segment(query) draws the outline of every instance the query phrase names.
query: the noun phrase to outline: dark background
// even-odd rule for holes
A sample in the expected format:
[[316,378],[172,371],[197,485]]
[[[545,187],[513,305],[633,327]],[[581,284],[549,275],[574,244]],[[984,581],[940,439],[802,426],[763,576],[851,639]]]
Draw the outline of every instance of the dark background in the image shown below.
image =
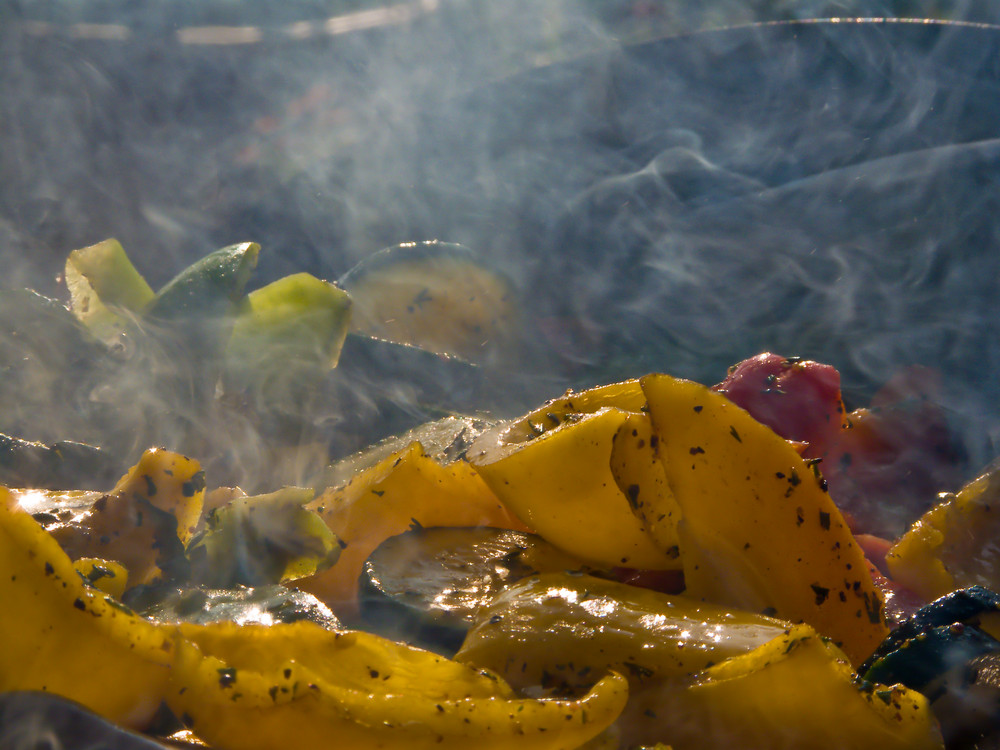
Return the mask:
[[[765,349],[829,361],[841,370],[849,400],[859,405],[900,369],[916,363],[935,369],[946,385],[940,402],[968,440],[973,462],[984,463],[996,453],[999,350],[993,330],[996,321],[1000,59],[996,6],[987,3],[621,2],[422,0],[394,5],[311,2],[7,2],[0,9],[0,248],[6,283],[61,295],[59,276],[67,251],[115,235],[155,288],[188,263],[219,246],[252,238],[264,245],[256,284],[302,269],[333,280],[382,246],[435,238],[465,244],[512,278],[523,296],[528,354],[500,364],[540,383],[512,403],[657,369],[715,383],[729,364]],[[245,43],[185,42],[185,34],[199,27],[238,26]],[[798,22],[827,17],[950,18],[950,24]]]

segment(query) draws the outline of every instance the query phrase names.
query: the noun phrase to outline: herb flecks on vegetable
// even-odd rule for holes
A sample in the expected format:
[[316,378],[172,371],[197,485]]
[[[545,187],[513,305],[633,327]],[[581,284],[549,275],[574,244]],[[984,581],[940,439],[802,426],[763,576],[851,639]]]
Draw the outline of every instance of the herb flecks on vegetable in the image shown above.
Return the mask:
[[453,749],[508,750],[512,745],[529,750],[560,750],[579,747],[609,726],[624,708],[628,687],[621,675],[606,676],[579,700],[558,701],[520,698],[494,674],[363,632],[331,632],[307,622],[267,627],[230,625],[181,626],[172,688],[166,700],[175,713],[187,716],[200,736],[214,746],[256,750],[274,750],[293,737],[298,745],[317,749],[396,747],[418,750]]
[[199,462],[169,451],[150,448],[107,495],[100,497],[87,508],[70,518],[58,517],[46,527],[72,558],[107,558],[121,563],[129,572],[130,585],[144,584],[185,574],[187,562],[183,546],[191,537],[201,515],[205,482]]
[[11,507],[15,503],[6,500],[7,490],[0,488],[5,500],[0,507],[0,597],[8,614],[0,618],[0,690],[43,690],[71,698],[114,721],[141,729],[161,704],[174,655],[174,644],[170,634],[119,606],[108,594],[88,586],[54,538],[25,512]]
[[[882,599],[870,576],[865,558],[831,499],[793,445],[721,395],[701,385],[663,375],[651,375],[641,379],[659,444],[657,452],[682,517],[677,526],[688,594],[705,600],[755,611],[773,608],[781,618],[806,622],[839,644],[856,664],[868,656],[888,632],[882,612]],[[695,443],[706,451],[693,457],[688,448]],[[734,429],[742,439],[732,439]]]
[[297,583],[299,587],[316,595],[332,607],[337,614],[349,620],[358,615],[358,581],[364,562],[380,543],[391,536],[407,531],[415,520],[422,526],[491,526],[524,530],[524,526],[505,508],[473,469],[463,461],[444,465],[427,456],[420,443],[415,442],[358,474],[345,485],[327,490],[307,507],[316,510],[344,546],[335,565]]
[[605,565],[664,570],[680,568],[676,559],[664,553],[630,509],[628,496],[615,482],[610,466],[613,440],[621,425],[633,414],[640,414],[646,400],[636,379],[567,395],[548,403],[504,427],[484,434],[471,446],[467,458],[499,498],[531,528],[550,542],[570,554]]

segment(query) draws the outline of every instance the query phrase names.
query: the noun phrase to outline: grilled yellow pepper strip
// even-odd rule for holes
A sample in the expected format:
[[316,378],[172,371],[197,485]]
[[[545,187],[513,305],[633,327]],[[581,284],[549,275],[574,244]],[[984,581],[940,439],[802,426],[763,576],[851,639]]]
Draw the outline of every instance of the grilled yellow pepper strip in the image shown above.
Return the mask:
[[680,507],[667,481],[665,468],[658,454],[658,438],[648,414],[634,413],[624,419],[613,437],[610,461],[610,469],[616,483],[627,499],[632,512],[642,523],[653,543],[659,546],[668,559],[679,559],[677,526],[682,516]]
[[755,613],[732,611],[683,596],[675,596],[586,575],[548,572],[516,583],[484,608],[456,656],[457,660],[496,671],[514,687],[537,686],[576,691],[587,687],[609,670],[625,674],[634,688],[654,679],[685,677],[731,656],[748,652],[785,632],[790,624]]
[[791,750],[795,748],[871,750],[941,750],[943,743],[936,720],[924,695],[902,686],[861,685],[843,653],[807,625],[799,625],[772,641],[744,655],[734,657],[702,672],[691,687],[683,691],[669,690],[669,700],[648,696],[662,728],[662,737],[677,750],[700,750],[705,747],[737,747],[749,750]]
[[605,565],[664,570],[680,569],[676,554],[666,555],[647,533],[643,523],[630,511],[627,499],[615,482],[609,467],[613,436],[631,413],[639,413],[646,401],[637,380],[630,380],[563,396],[546,404],[495,433],[488,433],[474,443],[467,457],[497,496],[534,530],[552,544],[578,557]]
[[169,632],[131,613],[103,592],[86,586],[70,560],[56,542],[28,513],[10,508],[5,488],[0,488],[6,502],[0,504],[0,597],[6,613],[0,619],[0,690],[43,690],[71,698],[111,720],[135,728],[142,728],[151,718],[162,701],[174,656],[174,644]]
[[869,656],[888,633],[881,596],[873,583],[866,560],[816,470],[802,459],[793,446],[720,394],[701,385],[665,375],[651,375],[641,379],[658,442],[657,451],[681,515],[677,530],[688,595],[750,611],[770,611],[793,622],[807,622],[840,645],[856,665]]
[[936,599],[958,588],[979,585],[995,590],[1000,589],[1000,570],[995,551],[996,540],[1000,531],[1000,514],[997,509],[1000,498],[1000,470],[995,468],[966,485],[956,494],[945,495],[937,505],[928,511],[893,545],[886,557],[886,562],[894,579],[928,600]]
[[167,698],[168,705],[188,722],[200,737],[221,750],[270,750],[291,745],[316,750],[366,750],[380,748],[479,750],[572,750],[598,735],[618,717],[627,699],[627,684],[620,675],[607,675],[580,701],[554,701],[516,698],[508,685],[491,674],[363,632],[332,632],[305,622],[266,627],[233,625],[181,626],[173,688]]

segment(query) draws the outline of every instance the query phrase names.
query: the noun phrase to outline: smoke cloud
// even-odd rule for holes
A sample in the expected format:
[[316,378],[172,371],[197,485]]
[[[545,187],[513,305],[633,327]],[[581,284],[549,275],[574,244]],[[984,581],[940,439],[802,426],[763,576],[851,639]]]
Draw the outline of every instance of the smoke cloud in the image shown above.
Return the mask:
[[[382,246],[431,239],[462,243],[483,253],[521,288],[530,356],[501,364],[538,379],[532,397],[660,369],[711,383],[722,379],[727,365],[763,349],[826,360],[842,370],[849,400],[859,405],[902,366],[921,363],[941,371],[947,390],[941,397],[981,465],[995,454],[998,346],[989,324],[997,316],[996,193],[999,32],[986,26],[904,23],[812,23],[733,28],[623,46],[600,14],[571,2],[488,4],[422,0],[331,18],[317,3],[297,18],[249,19],[220,17],[100,19],[99,29],[72,18],[45,27],[22,14],[0,30],[3,47],[0,239],[10,282],[58,294],[57,274],[67,251],[116,235],[154,287],[212,248],[247,239],[262,243],[259,283],[302,269],[333,280]],[[832,10],[826,5],[789,5],[784,16]],[[213,43],[204,26],[230,25]],[[711,21],[699,15],[688,29]]]

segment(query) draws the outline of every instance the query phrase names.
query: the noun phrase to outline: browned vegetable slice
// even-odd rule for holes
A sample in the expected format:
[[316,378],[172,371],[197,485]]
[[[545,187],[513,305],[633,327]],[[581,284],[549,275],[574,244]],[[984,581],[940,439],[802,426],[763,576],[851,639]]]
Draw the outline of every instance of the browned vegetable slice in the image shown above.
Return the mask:
[[200,518],[205,485],[204,475],[197,461],[165,450],[149,449],[107,495],[101,496],[91,505],[69,518],[58,517],[47,528],[72,558],[91,557],[113,559],[129,570],[130,586],[160,580],[171,565],[184,563],[183,543],[189,540]]

